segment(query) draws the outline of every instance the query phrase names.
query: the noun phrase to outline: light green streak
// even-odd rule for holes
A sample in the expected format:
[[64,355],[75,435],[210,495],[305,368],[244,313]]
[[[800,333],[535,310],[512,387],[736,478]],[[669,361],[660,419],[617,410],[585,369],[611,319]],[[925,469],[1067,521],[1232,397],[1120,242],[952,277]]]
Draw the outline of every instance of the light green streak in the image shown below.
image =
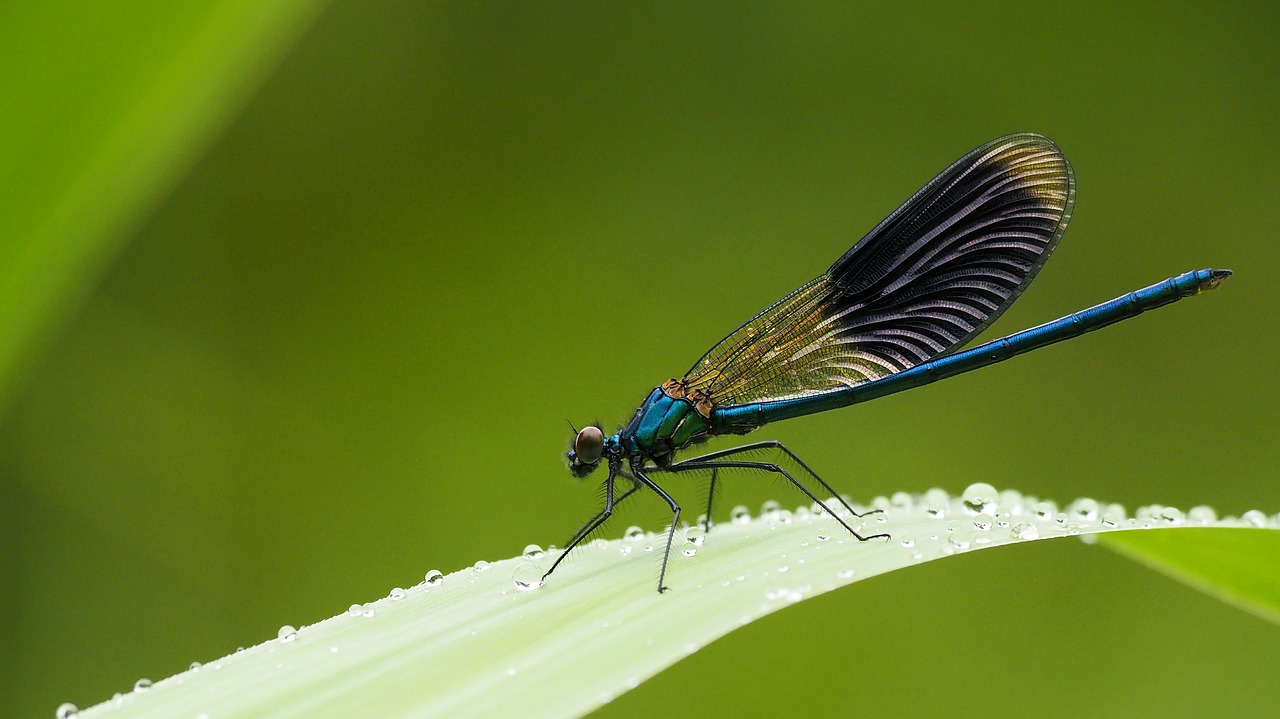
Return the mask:
[[37,347],[53,332],[59,318],[86,296],[129,232],[184,172],[316,14],[321,0],[199,0],[192,2],[49,2],[21,0],[0,4],[0,88],[4,89],[4,111],[0,113],[0,410],[10,401],[14,386]]

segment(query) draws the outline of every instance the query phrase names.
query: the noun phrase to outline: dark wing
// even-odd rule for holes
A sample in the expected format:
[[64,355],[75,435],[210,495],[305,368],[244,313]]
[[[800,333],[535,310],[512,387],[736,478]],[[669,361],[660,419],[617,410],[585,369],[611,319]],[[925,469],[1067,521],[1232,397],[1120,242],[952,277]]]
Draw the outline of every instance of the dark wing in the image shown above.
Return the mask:
[[1053,141],[1040,135],[1025,133],[1002,137],[977,148],[944,170],[852,247],[827,272],[789,294],[738,328],[703,356],[682,379],[689,387],[709,392],[718,407],[818,394],[853,386],[902,371],[964,346],[999,316],[1027,287],[1058,243],[1069,220],[1076,190],[1071,166]]

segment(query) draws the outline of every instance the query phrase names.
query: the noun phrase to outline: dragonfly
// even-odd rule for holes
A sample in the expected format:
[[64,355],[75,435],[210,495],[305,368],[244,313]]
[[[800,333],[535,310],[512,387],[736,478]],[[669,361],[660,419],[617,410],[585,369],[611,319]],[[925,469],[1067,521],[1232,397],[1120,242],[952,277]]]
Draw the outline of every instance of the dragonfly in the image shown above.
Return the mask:
[[[719,435],[744,435],[769,423],[853,405],[1001,362],[1014,356],[1069,339],[1214,288],[1233,273],[1224,269],[1193,270],[1072,314],[968,349],[963,348],[1000,316],[1027,288],[1059,243],[1072,214],[1076,192],[1072,166],[1054,142],[1039,134],[1018,132],[983,144],[950,165],[859,240],[824,273],[797,288],[735,329],[694,363],[688,372],[653,389],[623,428],[608,437],[597,423],[576,431],[566,455],[571,474],[581,480],[605,464],[604,506],[576,531],[543,578],[544,582],[576,546],[605,523],[621,503],[646,488],[664,501],[672,513],[657,591],[666,592],[665,578],[682,507],[653,477],[663,474],[709,473],[705,521],[707,531],[721,470],[751,470],[784,478],[858,540],[889,539],[889,534],[862,534],[827,504],[839,502],[851,520],[863,516],[792,451],[778,441],[762,441],[682,459],[677,454]],[[819,487],[830,500],[825,501],[810,487]]]

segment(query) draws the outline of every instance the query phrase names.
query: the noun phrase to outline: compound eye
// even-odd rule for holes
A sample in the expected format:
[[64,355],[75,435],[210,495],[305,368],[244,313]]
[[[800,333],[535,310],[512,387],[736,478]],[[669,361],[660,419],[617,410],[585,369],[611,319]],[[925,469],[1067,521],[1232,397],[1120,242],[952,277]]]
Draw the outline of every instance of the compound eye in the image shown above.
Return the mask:
[[585,464],[594,464],[599,461],[604,449],[604,436],[601,430],[594,426],[588,426],[579,431],[575,439],[574,450],[578,461]]

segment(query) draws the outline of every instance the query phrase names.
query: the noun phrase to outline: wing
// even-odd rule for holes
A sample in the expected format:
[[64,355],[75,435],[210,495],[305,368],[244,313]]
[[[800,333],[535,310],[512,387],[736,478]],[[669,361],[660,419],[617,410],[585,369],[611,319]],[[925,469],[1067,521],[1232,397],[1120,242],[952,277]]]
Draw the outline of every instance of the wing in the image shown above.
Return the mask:
[[1040,135],[1025,133],[1002,137],[977,148],[947,168],[867,234],[825,272],[750,319],[700,358],[681,381],[689,388],[708,392],[718,407],[826,393],[894,374],[962,347],[995,320],[1027,287],[1058,243],[1069,220],[1076,192],[1070,163],[1052,141]]

